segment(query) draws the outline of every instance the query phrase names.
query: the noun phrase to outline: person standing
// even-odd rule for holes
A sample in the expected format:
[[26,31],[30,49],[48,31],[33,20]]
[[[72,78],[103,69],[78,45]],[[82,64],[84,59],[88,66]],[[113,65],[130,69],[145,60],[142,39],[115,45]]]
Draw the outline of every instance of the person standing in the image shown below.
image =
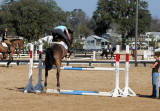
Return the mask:
[[160,54],[156,53],[154,55],[155,60],[156,59],[153,65],[152,66],[152,84],[153,88],[152,93],[152,97],[154,97],[158,98],[158,88],[157,81],[159,76],[159,72],[158,72],[160,64],[159,61],[159,55]]
[[109,47],[109,52],[112,52],[112,44],[110,42]]
[[9,40],[9,38],[7,38],[7,36],[8,28],[5,28],[4,32],[2,34],[2,42],[4,42],[8,45],[8,49],[7,52],[10,53],[11,53],[10,49],[11,43]]

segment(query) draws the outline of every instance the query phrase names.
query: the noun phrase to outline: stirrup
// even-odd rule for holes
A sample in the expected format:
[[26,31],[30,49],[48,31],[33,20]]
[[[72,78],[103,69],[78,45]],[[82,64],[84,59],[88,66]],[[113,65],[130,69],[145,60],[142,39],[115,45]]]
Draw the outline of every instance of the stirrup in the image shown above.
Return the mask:
[[10,54],[12,52],[10,50],[6,50],[8,51],[6,52]]

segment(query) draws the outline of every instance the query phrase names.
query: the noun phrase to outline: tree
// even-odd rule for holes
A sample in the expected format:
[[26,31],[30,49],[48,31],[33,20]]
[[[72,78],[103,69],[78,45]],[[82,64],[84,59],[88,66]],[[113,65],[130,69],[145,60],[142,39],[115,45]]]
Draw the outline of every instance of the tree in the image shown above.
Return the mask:
[[160,32],[160,19],[159,19],[156,17],[152,19],[151,26],[151,31],[154,32]]
[[90,31],[89,30],[89,25],[88,27],[89,23],[89,19],[86,15],[84,11],[80,9],[75,9],[68,14],[69,15],[68,18],[69,22],[71,25],[71,26],[74,30],[74,34],[76,37],[77,40],[80,36],[87,36],[88,35]]
[[[96,11],[94,11],[91,22],[92,26],[93,29],[96,34],[101,36],[102,34],[106,33],[106,30],[111,28],[111,24],[114,23],[118,24],[120,26],[121,36],[122,34],[123,44],[127,38],[130,37],[134,36],[135,32],[135,17],[136,9],[135,0],[99,0],[97,4],[97,8]],[[151,15],[148,9],[148,3],[144,1],[139,1],[139,33],[144,33],[147,29],[148,31],[151,21]]]
[[[2,23],[2,27],[4,27],[3,25],[7,26],[7,27],[11,28],[13,27],[12,31],[17,32],[15,33],[19,36],[22,36],[29,40],[30,41],[36,40],[43,36],[46,33],[50,33],[53,28],[54,27],[61,21],[65,21],[65,14],[57,5],[55,1],[51,0],[16,0],[18,1],[5,5],[7,4],[2,5],[2,8],[0,12],[0,22]],[[7,14],[9,15],[6,15]],[[9,20],[6,20],[7,19]]]

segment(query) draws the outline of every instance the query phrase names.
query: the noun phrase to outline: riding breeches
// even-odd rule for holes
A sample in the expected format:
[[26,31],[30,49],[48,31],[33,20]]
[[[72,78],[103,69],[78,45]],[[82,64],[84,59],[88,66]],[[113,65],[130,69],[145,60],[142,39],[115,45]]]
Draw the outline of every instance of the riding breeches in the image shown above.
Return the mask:
[[7,45],[11,45],[11,42],[8,40],[4,40],[4,41]]
[[57,35],[58,35],[64,39],[68,47],[70,47],[69,41],[67,36],[61,31],[63,30],[57,29],[53,29],[52,33],[53,39],[54,40]]

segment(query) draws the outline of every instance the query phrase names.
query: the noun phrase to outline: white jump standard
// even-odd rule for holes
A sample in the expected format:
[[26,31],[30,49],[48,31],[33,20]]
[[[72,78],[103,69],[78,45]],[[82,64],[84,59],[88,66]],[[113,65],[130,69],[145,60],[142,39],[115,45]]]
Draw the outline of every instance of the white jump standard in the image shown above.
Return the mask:
[[25,93],[31,92],[35,92],[35,88],[32,84],[32,73],[33,69],[32,71],[33,65],[33,46],[31,43],[30,48],[30,58],[29,71],[29,80],[28,84],[24,90]]
[[[44,87],[41,82],[42,78],[42,45],[39,45],[39,67],[40,65],[39,72],[38,83],[35,88],[35,90],[40,91],[42,91]],[[37,52],[37,51],[36,50],[36,52]]]
[[120,48],[118,44],[116,47],[116,75],[115,88],[111,93],[112,93],[112,97],[124,96],[123,92],[119,87],[119,61],[120,57],[119,50]]
[[125,88],[122,89],[122,90],[124,93],[124,95],[129,96],[136,96],[136,95],[129,87],[129,47],[127,44],[126,49],[126,64],[125,68],[126,66],[125,71]]

